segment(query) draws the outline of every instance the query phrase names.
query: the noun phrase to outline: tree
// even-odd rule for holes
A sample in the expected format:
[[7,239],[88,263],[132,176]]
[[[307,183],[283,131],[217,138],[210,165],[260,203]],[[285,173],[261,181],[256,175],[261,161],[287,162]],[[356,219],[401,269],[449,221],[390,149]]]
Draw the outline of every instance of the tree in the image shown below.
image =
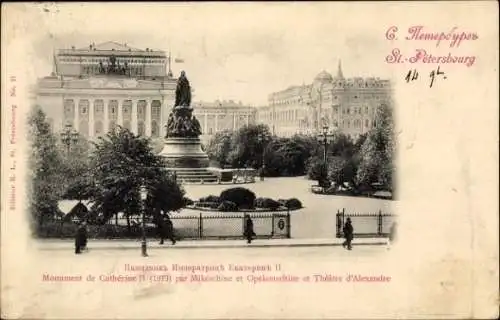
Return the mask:
[[305,174],[306,170],[306,162],[312,153],[312,149],[304,141],[301,137],[294,137],[290,138],[278,138],[273,140],[269,145],[266,152],[266,165],[269,175],[274,176],[296,176]]
[[377,126],[370,131],[360,150],[360,164],[356,179],[359,184],[369,185],[375,182],[381,182],[388,190],[392,191],[394,168],[393,158],[395,150],[394,129],[392,111],[388,105],[382,103],[377,110],[376,119]]
[[63,198],[80,200],[88,198],[87,191],[87,187],[90,183],[89,167],[90,165],[90,143],[86,138],[79,134],[78,133],[76,143],[72,144],[68,152],[65,145],[59,144],[59,150],[61,150],[62,158],[62,166],[60,170],[62,175],[65,177],[64,182],[65,193],[64,193]]
[[148,190],[148,198],[146,202],[146,215],[158,214],[161,209],[165,212],[180,210],[184,204],[183,198],[184,192],[172,178],[165,168],[164,160],[153,152],[149,139],[138,136],[126,129],[119,127],[100,139],[95,145],[95,149],[91,157],[91,175],[92,183],[90,192],[93,205],[92,209],[100,213],[104,222],[120,212],[125,214],[130,229],[130,216],[136,215],[141,212],[141,206],[139,189],[143,186]]
[[319,185],[323,185],[324,181],[326,181],[328,177],[328,169],[322,157],[320,157],[314,156],[316,157],[311,157],[308,159],[307,166],[307,174],[309,178],[309,179],[318,181]]
[[230,152],[231,152],[232,144],[231,145],[232,136],[231,132],[227,131],[217,132],[211,139],[207,145],[206,150],[207,154],[209,158],[217,161],[221,167],[227,164]]
[[31,155],[29,158],[29,166],[32,178],[30,201],[30,209],[33,227],[37,228],[42,226],[44,222],[53,217],[58,213],[57,203],[60,199],[64,188],[64,178],[59,171],[62,166],[62,158],[56,146],[56,139],[52,133],[43,111],[37,105],[32,109],[28,118],[29,132],[29,137],[31,148]]
[[268,126],[263,124],[257,125],[247,125],[239,129],[232,138],[232,150],[229,156],[229,161],[232,163],[233,167],[244,167],[246,166],[255,168],[259,167],[262,162],[262,155],[264,151],[264,147],[267,143],[269,137],[271,136],[270,131]]

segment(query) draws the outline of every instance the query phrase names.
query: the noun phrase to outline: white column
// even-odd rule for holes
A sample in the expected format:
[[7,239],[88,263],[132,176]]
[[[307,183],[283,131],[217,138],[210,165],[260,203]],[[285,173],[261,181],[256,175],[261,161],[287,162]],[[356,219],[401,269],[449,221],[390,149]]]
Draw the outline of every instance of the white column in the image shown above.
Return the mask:
[[131,127],[131,131],[135,134],[137,135],[138,133],[138,108],[137,103],[138,105],[138,100],[132,100]]
[[151,135],[151,104],[152,100],[150,99],[146,100],[146,104],[147,102],[145,113],[146,111],[145,122],[145,133],[146,137],[150,137]]
[[123,126],[123,100],[121,100],[117,99],[118,104],[118,108],[117,113],[118,111],[117,118],[117,125],[122,126]]
[[94,104],[95,100],[93,99],[89,99],[88,113],[89,115],[89,136],[91,139],[94,135]]
[[159,137],[162,138],[166,136],[166,130],[165,126],[166,124],[164,120],[165,119],[167,119],[167,115],[164,115],[165,112],[164,107],[164,100],[162,96],[159,100],[161,104],[160,105],[160,118],[158,126],[159,128]]
[[247,113],[246,118],[246,124],[248,127],[249,123],[249,117],[250,117]]
[[104,118],[103,133],[104,135],[108,133],[109,129],[109,100],[103,100],[104,106]]
[[79,117],[80,109],[79,111],[80,99],[76,100],[75,110],[74,121],[74,128],[78,133],[79,129]]
[[218,132],[218,114],[215,114],[215,126],[213,134],[214,132],[214,134]]
[[205,111],[204,118],[204,129],[203,134],[207,135],[208,133],[208,127],[207,129],[208,119],[207,121],[208,116],[206,112]]

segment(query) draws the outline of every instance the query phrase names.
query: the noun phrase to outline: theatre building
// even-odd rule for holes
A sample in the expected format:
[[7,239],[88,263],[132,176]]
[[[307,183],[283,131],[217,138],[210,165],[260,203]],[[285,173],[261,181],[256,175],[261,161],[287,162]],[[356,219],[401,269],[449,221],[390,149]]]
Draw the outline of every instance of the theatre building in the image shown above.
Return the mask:
[[84,48],[59,49],[54,55],[54,62],[52,75],[39,79],[36,88],[36,102],[46,114],[53,131],[58,132],[69,125],[85,137],[92,139],[108,132],[118,124],[137,134],[153,137],[161,137],[165,135],[164,123],[175,100],[176,81],[172,76],[169,59],[164,51],[133,48],[123,43],[107,42],[99,45],[92,44]]

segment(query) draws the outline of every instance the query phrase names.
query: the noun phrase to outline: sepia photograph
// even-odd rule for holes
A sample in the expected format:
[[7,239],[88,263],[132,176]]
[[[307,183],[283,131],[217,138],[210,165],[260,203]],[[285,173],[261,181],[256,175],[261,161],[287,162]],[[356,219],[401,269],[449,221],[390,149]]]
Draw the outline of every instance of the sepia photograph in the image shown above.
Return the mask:
[[[466,72],[473,73],[466,84],[494,74],[478,73],[485,63],[498,62],[498,50],[482,51],[484,38],[499,44],[492,27],[499,16],[488,15],[488,25],[478,31],[469,28],[494,6],[492,2],[479,2],[465,28],[449,16],[443,24],[404,21],[412,15],[409,4],[341,3],[30,3],[2,5],[3,28],[2,77],[2,119],[2,261],[2,318],[11,319],[116,319],[357,318],[440,318],[493,316],[499,293],[487,284],[498,278],[498,261],[494,270],[493,239],[499,230],[483,230],[484,252],[475,250],[478,222],[470,222],[470,211],[477,211],[469,198],[464,206],[452,198],[462,184],[451,180],[463,173],[465,162],[455,168],[452,154],[470,154],[475,137],[450,134],[464,129],[467,101],[475,97],[492,106],[495,96],[481,96],[461,98],[463,91],[449,91]],[[463,15],[467,3],[446,5],[416,3],[419,20],[437,16],[446,7]],[[491,117],[482,128],[493,143],[498,125]],[[484,299],[469,294],[471,286],[484,286]],[[483,223],[498,221],[498,210],[482,217]],[[494,157],[482,158],[485,169],[499,159],[497,150]],[[392,22],[375,19],[374,15],[389,16],[400,13]],[[474,271],[483,260],[491,271]],[[478,119],[471,119],[470,125],[482,127]],[[425,107],[435,105],[432,115]]]

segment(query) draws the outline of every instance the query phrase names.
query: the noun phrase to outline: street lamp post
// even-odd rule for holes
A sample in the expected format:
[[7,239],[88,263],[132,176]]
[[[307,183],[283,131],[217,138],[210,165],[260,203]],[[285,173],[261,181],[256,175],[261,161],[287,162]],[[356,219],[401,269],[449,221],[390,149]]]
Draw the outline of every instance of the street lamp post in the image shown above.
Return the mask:
[[148,256],[147,252],[146,231],[145,214],[146,216],[146,207],[147,191],[145,187],[141,185],[140,193],[142,212],[142,235],[141,250],[143,258]]
[[261,171],[260,180],[263,181],[264,181],[265,169],[265,152],[266,146],[264,145],[265,141],[265,136],[261,133],[259,133],[258,138],[259,143],[262,145],[262,160]]
[[324,127],[323,125],[323,130],[322,135],[320,139],[324,146],[324,157],[323,157],[325,165],[326,165],[327,161],[327,153],[328,137],[328,133],[329,127],[325,125]]
[[76,144],[78,141],[78,132],[74,131],[71,124],[69,124],[65,126],[65,130],[61,133],[61,141],[66,145],[68,155],[70,151],[71,144]]

